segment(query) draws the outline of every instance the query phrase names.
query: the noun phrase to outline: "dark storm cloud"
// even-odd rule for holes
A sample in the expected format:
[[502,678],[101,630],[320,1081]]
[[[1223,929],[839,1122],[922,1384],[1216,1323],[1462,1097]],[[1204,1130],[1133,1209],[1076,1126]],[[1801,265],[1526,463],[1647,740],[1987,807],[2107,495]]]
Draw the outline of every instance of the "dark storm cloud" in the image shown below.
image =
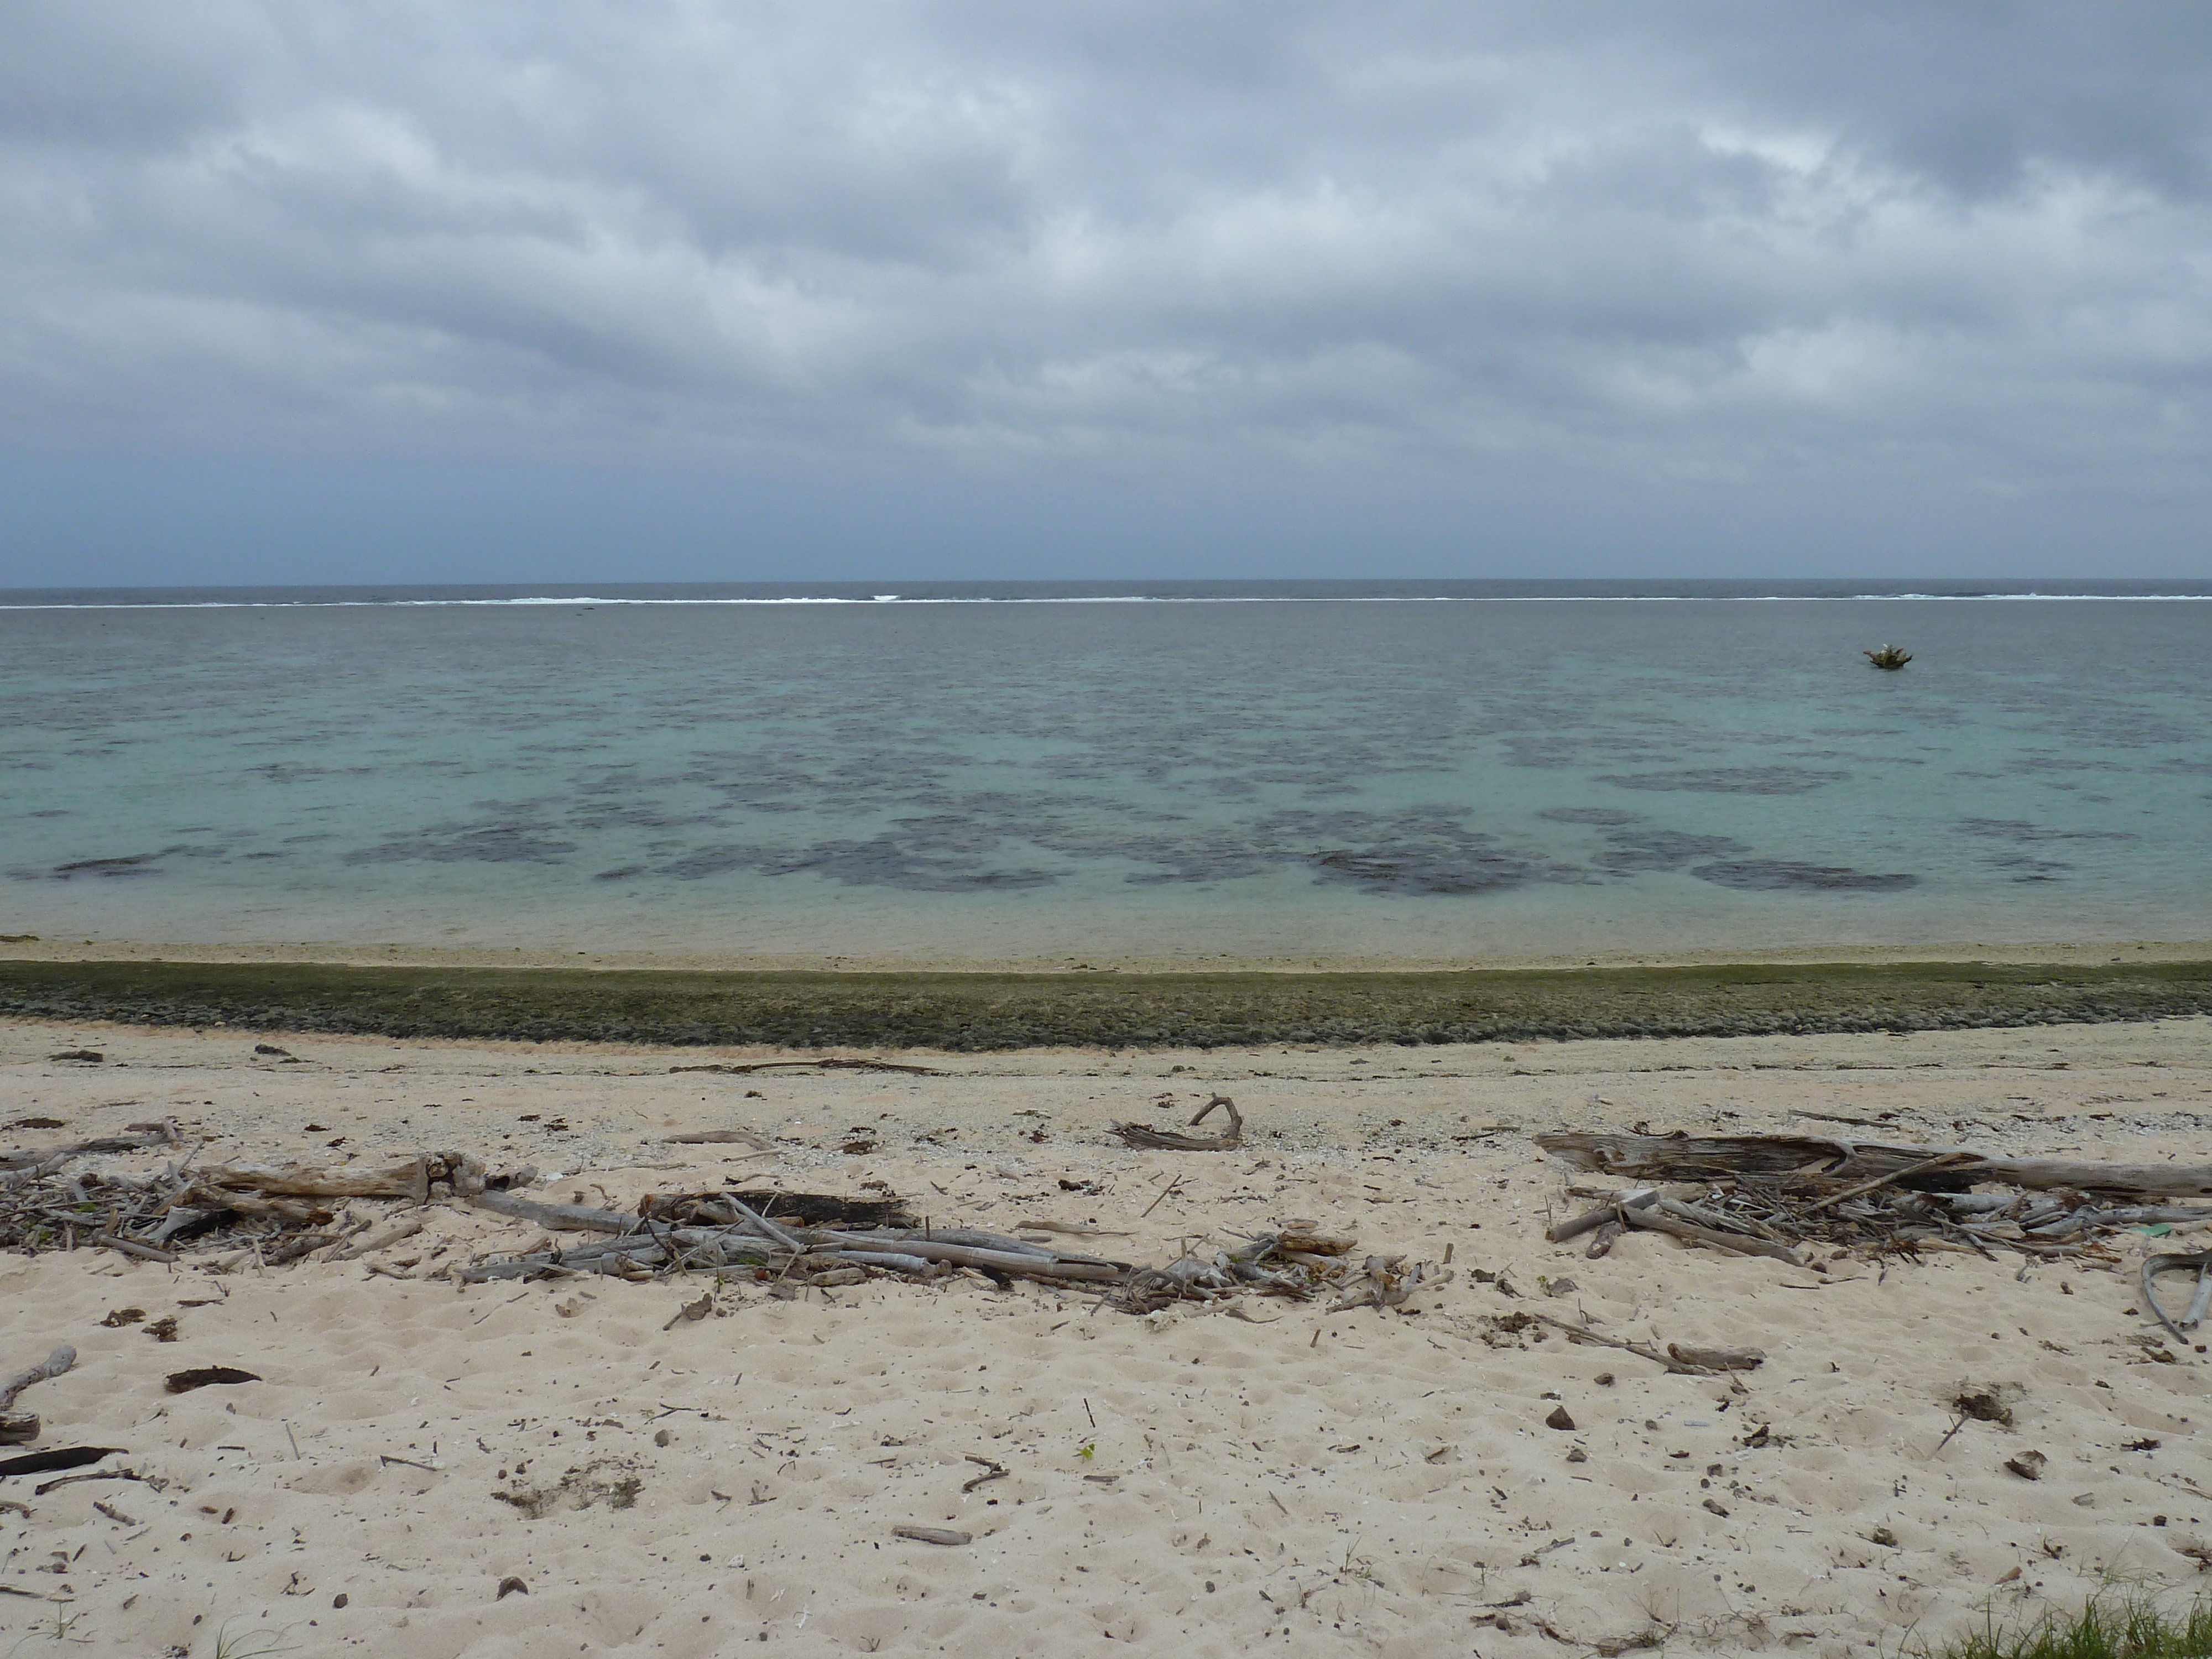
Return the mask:
[[758,460],[1198,471],[1288,464],[1413,479],[1887,482],[2005,496],[2069,481],[2084,488],[2196,499],[2212,363],[2211,21],[2190,3],[1543,4],[714,4],[695,0],[552,0],[465,6],[18,0],[0,15],[1,419],[20,443]]

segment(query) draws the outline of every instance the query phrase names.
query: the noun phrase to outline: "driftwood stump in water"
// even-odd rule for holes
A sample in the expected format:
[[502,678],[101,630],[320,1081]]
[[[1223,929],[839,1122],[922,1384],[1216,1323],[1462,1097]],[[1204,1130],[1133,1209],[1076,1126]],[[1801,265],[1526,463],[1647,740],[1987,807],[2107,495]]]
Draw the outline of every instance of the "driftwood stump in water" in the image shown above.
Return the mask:
[[1874,666],[1882,670],[1893,671],[1899,670],[1912,659],[1911,654],[1885,642],[1878,650],[1867,650],[1863,653]]

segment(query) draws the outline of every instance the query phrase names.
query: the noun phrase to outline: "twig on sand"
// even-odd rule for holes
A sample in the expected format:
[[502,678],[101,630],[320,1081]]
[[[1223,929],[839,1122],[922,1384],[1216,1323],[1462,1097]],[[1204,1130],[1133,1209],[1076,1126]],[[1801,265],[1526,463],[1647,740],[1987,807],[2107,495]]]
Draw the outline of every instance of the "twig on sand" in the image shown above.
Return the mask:
[[993,1480],[1007,1478],[1007,1472],[1003,1466],[993,1460],[971,1454],[966,1455],[966,1461],[982,1466],[986,1472],[964,1482],[961,1489],[963,1494],[971,1492],[982,1485]]

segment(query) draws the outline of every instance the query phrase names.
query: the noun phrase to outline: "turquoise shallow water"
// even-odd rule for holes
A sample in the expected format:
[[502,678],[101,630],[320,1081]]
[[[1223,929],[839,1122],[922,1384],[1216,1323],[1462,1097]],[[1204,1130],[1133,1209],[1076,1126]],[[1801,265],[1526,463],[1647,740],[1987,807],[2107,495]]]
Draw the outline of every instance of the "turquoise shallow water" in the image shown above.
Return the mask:
[[[2212,605],[2191,598],[2126,600],[1563,596],[1559,590],[1461,590],[1451,599],[1308,586],[1241,603],[1236,589],[1153,591],[1153,603],[927,603],[975,595],[925,589],[889,604],[354,603],[104,605],[79,594],[0,598],[0,933],[209,942],[303,939],[749,954],[1084,958],[1092,955],[1461,957],[1949,941],[2212,937]],[[1872,671],[1861,648],[1893,639],[1916,653],[1901,673]]]

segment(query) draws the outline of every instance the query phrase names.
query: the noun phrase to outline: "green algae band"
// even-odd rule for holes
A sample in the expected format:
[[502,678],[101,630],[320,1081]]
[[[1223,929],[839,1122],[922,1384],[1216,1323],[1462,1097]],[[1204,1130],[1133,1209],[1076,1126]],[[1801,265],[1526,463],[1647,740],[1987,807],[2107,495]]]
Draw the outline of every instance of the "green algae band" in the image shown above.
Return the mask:
[[1073,1045],[1148,1048],[1299,1043],[1334,1045],[1932,1030],[2151,1019],[2212,1013],[2212,963],[2064,967],[1974,963],[1835,964],[1390,973],[1072,975],[770,972],[349,966],[311,964],[0,961],[0,1014],[27,1018],[396,1036],[793,1047],[912,1047],[966,1051]]

